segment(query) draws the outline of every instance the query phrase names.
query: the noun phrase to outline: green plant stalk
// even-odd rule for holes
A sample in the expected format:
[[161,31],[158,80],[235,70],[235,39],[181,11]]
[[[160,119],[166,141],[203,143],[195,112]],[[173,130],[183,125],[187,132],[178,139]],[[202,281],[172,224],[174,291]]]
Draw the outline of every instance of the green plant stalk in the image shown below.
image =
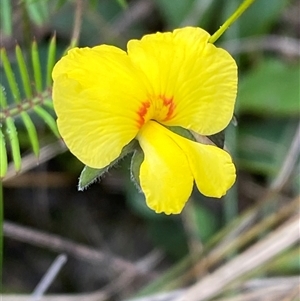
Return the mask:
[[11,65],[8,58],[6,51],[3,47],[1,50],[1,57],[3,64],[4,69],[9,85],[11,91],[15,102],[18,103],[22,102],[21,101],[21,98],[19,90],[15,79],[14,74],[12,70]]
[[209,41],[211,43],[215,43],[220,37],[231,25],[232,24],[246,11],[255,0],[244,0],[244,1],[237,9],[221,26],[210,38]]
[[[5,108],[7,105],[6,103],[2,103],[4,104],[5,111],[0,111],[0,122],[2,122],[6,120],[6,118],[11,117],[19,117],[20,114],[25,111],[29,111],[33,109],[36,106],[40,105],[44,103],[51,108],[51,106],[47,103],[52,103],[51,98],[51,92],[50,90],[46,90],[43,92],[38,96],[33,98],[34,99],[25,100],[19,105],[15,106],[15,105]],[[2,102],[3,100],[4,99],[0,97]]]
[[[22,81],[25,94],[26,98],[28,99],[32,98],[32,91],[30,82],[29,75],[21,48],[17,44],[16,49],[16,56]],[[37,157],[39,154],[39,145],[37,133],[36,129],[31,119],[27,113],[23,111],[21,114],[21,117],[24,124],[28,133],[29,139],[34,153]]]
[[33,69],[35,86],[37,94],[38,93],[42,93],[42,81],[41,68],[39,56],[38,46],[36,41],[33,41],[31,51],[31,56]]

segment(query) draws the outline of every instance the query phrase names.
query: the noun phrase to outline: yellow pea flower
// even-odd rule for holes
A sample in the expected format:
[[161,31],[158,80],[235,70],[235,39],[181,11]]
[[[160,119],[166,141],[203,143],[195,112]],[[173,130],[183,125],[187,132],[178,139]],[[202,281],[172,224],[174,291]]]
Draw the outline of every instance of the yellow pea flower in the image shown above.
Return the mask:
[[166,127],[178,126],[202,135],[213,135],[223,130],[229,123],[233,115],[237,86],[237,67],[233,58],[224,50],[208,42],[210,35],[202,28],[186,27],[169,32],[145,35],[141,40],[128,41],[127,52],[113,46],[103,45],[90,48],[74,48],[55,65],[53,72],[53,95],[54,107],[58,117],[57,123],[60,133],[71,152],[86,165],[93,168],[103,168],[120,156],[123,147],[136,138],[144,154],[144,159],[140,167],[139,182],[146,199],[147,205],[158,213],[177,214],[181,212],[192,191],[194,180],[201,194],[212,197],[222,197],[235,181],[235,169],[230,156],[227,152],[215,146],[192,141],[177,134]]

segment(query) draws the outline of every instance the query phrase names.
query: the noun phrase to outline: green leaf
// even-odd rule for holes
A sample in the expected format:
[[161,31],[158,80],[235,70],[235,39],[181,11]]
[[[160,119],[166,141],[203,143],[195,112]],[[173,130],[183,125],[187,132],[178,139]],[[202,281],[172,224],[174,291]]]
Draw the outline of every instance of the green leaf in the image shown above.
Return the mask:
[[37,115],[41,117],[49,127],[55,135],[56,137],[60,138],[60,135],[58,131],[56,122],[54,118],[52,117],[50,113],[45,110],[45,109],[40,106],[34,106],[33,109],[37,114]]
[[282,166],[282,163],[288,151],[289,147],[297,129],[298,124],[298,120],[284,119],[279,119],[275,118],[273,119],[256,119],[254,123],[253,120],[240,122],[239,127],[239,141],[237,151],[237,156],[236,160],[240,169],[242,169],[271,178],[277,175]]
[[33,64],[34,80],[35,84],[36,92],[41,93],[42,91],[42,81],[41,68],[39,56],[38,46],[36,41],[33,41],[31,50],[32,66]]
[[287,0],[260,0],[256,1],[247,9],[239,20],[239,29],[241,37],[252,36],[267,33],[275,22],[278,22],[278,16],[282,11],[289,1]]
[[51,40],[49,45],[47,62],[47,66],[46,81],[46,85],[47,87],[51,87],[52,83],[52,71],[55,63],[56,49],[56,35],[54,35]]
[[163,249],[166,253],[174,259],[177,260],[181,259],[187,254],[188,250],[186,239],[186,235],[181,223],[179,219],[175,217],[176,218],[167,218],[159,220],[153,219],[148,219],[147,222],[149,234],[156,246]]
[[40,148],[39,147],[39,142],[37,132],[35,127],[31,119],[27,113],[28,112],[22,112],[21,115],[22,121],[23,121],[25,126],[28,133],[29,138],[32,148],[34,154],[38,157]]
[[[7,106],[7,101],[5,93],[5,89],[3,85],[0,84],[0,107],[2,108],[6,108]],[[2,113],[4,112],[1,112],[2,110],[0,112],[1,113]]]
[[16,52],[16,56],[20,73],[22,81],[25,94],[25,95],[28,99],[32,97],[32,93],[31,86],[30,82],[29,75],[25,62],[23,54],[19,45],[17,45],[15,50]]
[[22,102],[21,101],[21,98],[17,83],[15,79],[14,74],[5,49],[3,47],[1,50],[1,57],[3,64],[4,69],[9,85],[11,91],[15,102],[18,103]]
[[81,173],[80,178],[79,176],[78,190],[82,191],[83,190],[93,183],[99,179],[112,167],[121,159],[123,158],[130,153],[134,152],[135,151],[137,144],[136,140],[133,140],[127,145],[123,148],[119,157],[114,160],[109,164],[105,167],[100,169],[90,168],[92,167],[85,166]]
[[192,213],[194,214],[193,219],[197,226],[196,228],[197,230],[197,234],[203,243],[209,240],[217,231],[219,227],[220,223],[220,221],[215,214],[207,208],[195,202],[194,202],[193,206],[194,205]]
[[117,1],[122,8],[124,9],[128,8],[128,4],[126,0],[117,0]]
[[8,161],[6,147],[5,142],[5,138],[1,128],[0,129],[0,179],[4,177],[7,171]]
[[299,87],[300,65],[298,64],[291,66],[280,61],[276,60],[265,60],[256,68],[250,71],[241,81],[238,96],[237,107],[238,113],[250,113],[262,116],[299,116],[300,111],[299,100]]
[[47,1],[29,0],[24,0],[27,11],[30,18],[36,25],[41,26],[47,21],[48,15],[48,5]]
[[172,0],[174,1],[166,0],[155,0],[156,5],[161,12],[168,24],[168,27],[173,28],[174,28],[178,27],[185,17],[187,13],[188,13],[192,3],[195,1],[193,0],[184,0],[186,1],[178,0]]
[[12,117],[7,117],[6,121],[6,125],[7,129],[6,129],[8,137],[10,142],[12,153],[13,160],[16,172],[17,171],[18,172],[21,168],[21,158],[19,142],[17,131],[15,126],[14,121]]
[[0,3],[0,15],[1,27],[5,35],[10,36],[12,35],[12,28],[13,24],[12,17],[12,4],[11,0],[1,0]]

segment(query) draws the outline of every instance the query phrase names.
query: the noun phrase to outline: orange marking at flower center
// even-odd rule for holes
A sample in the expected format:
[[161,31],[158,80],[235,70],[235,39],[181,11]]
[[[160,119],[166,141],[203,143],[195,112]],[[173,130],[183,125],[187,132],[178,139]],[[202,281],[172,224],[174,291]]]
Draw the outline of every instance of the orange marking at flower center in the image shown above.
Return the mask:
[[162,120],[164,121],[169,120],[171,118],[175,108],[175,104],[173,100],[173,97],[169,98],[168,98],[164,96],[160,96],[160,97],[163,101],[163,105],[167,107],[168,107],[168,112],[167,110],[166,117]]
[[144,102],[143,102],[141,107],[138,111],[137,114],[138,112],[139,118],[138,123],[140,128],[144,125],[145,121],[145,116],[147,113],[150,106],[150,102],[148,101]]

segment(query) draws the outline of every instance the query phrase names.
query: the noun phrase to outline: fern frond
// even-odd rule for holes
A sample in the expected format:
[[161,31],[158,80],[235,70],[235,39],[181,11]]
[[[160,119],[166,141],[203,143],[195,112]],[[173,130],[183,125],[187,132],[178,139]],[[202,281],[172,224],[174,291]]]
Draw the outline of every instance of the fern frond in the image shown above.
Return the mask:
[[[12,95],[12,99],[8,100],[5,93],[5,89],[1,84],[0,95],[0,106],[1,110],[0,115],[0,140],[1,162],[0,171],[0,177],[4,177],[7,170],[8,160],[8,152],[9,150],[17,173],[21,168],[21,153],[16,121],[20,119],[24,125],[34,154],[38,158],[40,149],[38,136],[36,127],[31,117],[33,113],[40,118],[58,138],[60,137],[57,129],[56,122],[53,116],[53,106],[51,96],[51,84],[52,86],[51,74],[55,61],[56,45],[54,36],[50,41],[49,45],[45,78],[42,77],[41,61],[39,57],[38,46],[36,42],[33,42],[31,50],[31,57],[33,76],[31,76],[26,64],[22,50],[17,44],[16,49],[16,57],[20,80],[18,83],[16,77],[8,58],[5,49],[1,49],[1,58],[6,79],[8,83],[8,87]],[[21,85],[25,97],[23,100],[19,89]]]

